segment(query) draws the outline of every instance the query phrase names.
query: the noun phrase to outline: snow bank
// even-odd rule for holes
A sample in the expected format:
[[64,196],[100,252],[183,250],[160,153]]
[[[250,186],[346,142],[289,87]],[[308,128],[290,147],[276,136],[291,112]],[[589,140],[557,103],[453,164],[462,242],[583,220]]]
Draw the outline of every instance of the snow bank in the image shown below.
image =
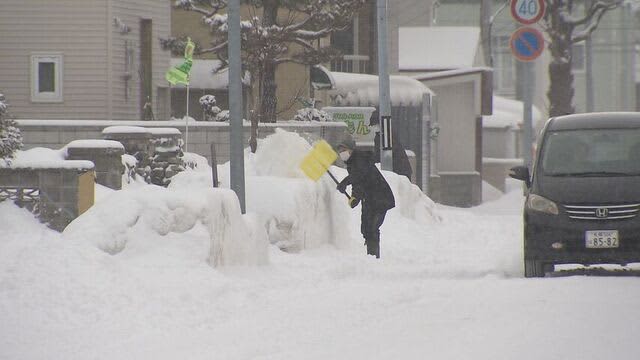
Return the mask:
[[[297,134],[278,129],[275,133],[259,141],[257,153],[253,154],[246,150],[245,155],[245,183],[247,213],[255,214],[257,220],[267,231],[270,243],[288,251],[296,251],[315,248],[328,244],[341,248],[349,247],[355,244],[361,244],[361,238],[354,238],[349,229],[353,227],[353,210],[349,208],[345,196],[335,190],[336,185],[326,174],[318,182],[314,182],[305,177],[299,167],[301,161],[311,148],[309,142]],[[391,211],[409,219],[430,223],[440,219],[435,210],[435,204],[405,177],[389,172],[383,172],[393,191],[396,198],[396,208]],[[210,168],[203,168],[203,171],[185,171],[172,178],[171,189],[185,189],[210,188],[212,183]],[[220,186],[229,188],[229,162],[218,166]],[[348,174],[345,169],[334,166],[329,170],[340,180]]]
[[428,224],[440,221],[441,218],[436,209],[436,205],[428,196],[423,193],[419,187],[411,183],[407,177],[388,171],[381,172],[389,184],[395,197],[396,205],[395,210],[405,217],[419,222]]
[[233,192],[222,189],[204,189],[185,191],[170,190],[153,186],[122,190],[99,202],[69,225],[63,232],[65,238],[74,241],[89,242],[107,253],[114,254],[126,253],[127,251],[140,252],[151,251],[155,242],[170,233],[185,233],[199,224],[204,225],[210,237],[208,260],[213,266],[226,265],[259,265],[267,262],[266,237],[262,230],[251,226],[256,222],[252,219],[246,219],[241,215],[236,196]]

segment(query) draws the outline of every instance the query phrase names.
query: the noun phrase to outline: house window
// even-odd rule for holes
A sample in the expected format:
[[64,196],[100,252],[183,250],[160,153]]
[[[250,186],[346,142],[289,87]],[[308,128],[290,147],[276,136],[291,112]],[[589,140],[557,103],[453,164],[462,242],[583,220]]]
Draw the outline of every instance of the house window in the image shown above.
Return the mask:
[[515,90],[515,69],[514,58],[510,50],[510,36],[506,35],[493,37],[494,69],[494,87],[497,93],[505,95],[512,94]]
[[346,29],[338,31],[332,33],[330,41],[332,47],[338,50],[344,55],[355,54],[355,45],[356,43],[354,37],[354,26],[350,24]]
[[63,102],[62,87],[63,55],[59,54],[35,54],[31,56],[31,102]]
[[572,46],[572,72],[585,72],[585,46],[583,42],[580,43],[574,44]]

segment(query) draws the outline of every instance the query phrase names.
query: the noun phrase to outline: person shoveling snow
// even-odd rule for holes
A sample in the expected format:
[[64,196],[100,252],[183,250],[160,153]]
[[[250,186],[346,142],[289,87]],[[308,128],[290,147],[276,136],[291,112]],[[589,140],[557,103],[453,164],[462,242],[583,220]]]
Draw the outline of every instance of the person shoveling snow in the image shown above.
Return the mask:
[[[309,178],[317,181],[325,172],[336,182],[338,191],[346,195],[351,208],[355,208],[362,201],[361,224],[361,232],[365,240],[368,255],[380,257],[380,250],[379,246],[380,238],[380,227],[383,223],[387,211],[395,207],[395,200],[391,188],[375,165],[370,153],[355,149],[355,142],[349,139],[340,143],[337,147],[341,158],[347,166],[348,175],[339,183],[328,169],[337,158],[335,151],[324,141],[318,142],[302,162],[301,168]],[[348,185],[352,185],[352,196],[345,191]]]
[[348,185],[352,185],[352,199],[349,203],[353,209],[358,203],[362,201],[361,230],[367,249],[367,254],[380,258],[380,250],[379,246],[380,238],[380,227],[383,223],[387,211],[395,207],[395,199],[389,185],[375,165],[371,155],[372,154],[356,149],[354,140],[345,140],[338,145],[338,150],[341,158],[347,166],[348,175],[337,185],[338,191],[344,191]]

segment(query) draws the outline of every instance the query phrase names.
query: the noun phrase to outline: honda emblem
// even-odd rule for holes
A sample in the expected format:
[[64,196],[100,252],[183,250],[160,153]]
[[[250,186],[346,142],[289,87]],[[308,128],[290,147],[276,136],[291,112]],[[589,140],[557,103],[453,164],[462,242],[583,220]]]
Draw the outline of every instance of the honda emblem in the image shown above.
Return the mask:
[[609,209],[607,208],[596,208],[595,213],[596,217],[599,218],[604,218],[608,217],[609,213]]

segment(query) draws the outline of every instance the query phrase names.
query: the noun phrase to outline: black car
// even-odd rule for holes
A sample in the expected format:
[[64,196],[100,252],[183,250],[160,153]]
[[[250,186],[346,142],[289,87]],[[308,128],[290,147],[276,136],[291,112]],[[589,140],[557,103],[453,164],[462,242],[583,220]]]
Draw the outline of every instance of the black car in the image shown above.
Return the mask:
[[526,277],[544,277],[546,272],[553,271],[554,264],[581,264],[586,265],[610,263],[624,265],[634,262],[640,262],[640,186],[640,113],[587,113],[550,118],[541,133],[532,171],[522,166],[512,168],[509,176],[526,182],[528,192],[524,208],[524,268]]

